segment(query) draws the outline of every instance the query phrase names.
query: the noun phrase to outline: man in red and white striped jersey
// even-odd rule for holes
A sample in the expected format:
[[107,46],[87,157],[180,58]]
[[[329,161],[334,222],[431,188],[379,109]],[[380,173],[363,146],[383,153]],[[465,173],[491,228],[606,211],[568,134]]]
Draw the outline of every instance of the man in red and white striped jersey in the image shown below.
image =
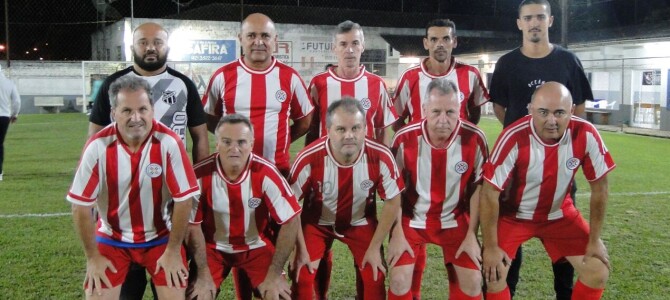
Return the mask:
[[[489,95],[479,72],[475,67],[458,62],[452,54],[453,49],[457,47],[456,26],[453,21],[446,19],[436,19],[429,22],[426,27],[426,33],[422,43],[430,55],[417,66],[407,69],[401,76],[396,87],[393,102],[399,118],[393,127],[397,131],[406,124],[424,118],[422,106],[426,99],[426,88],[431,81],[436,78],[445,78],[457,84],[458,88],[458,99],[461,103],[460,118],[478,124],[481,112],[481,106],[489,100]],[[426,263],[425,247],[416,253],[417,259],[414,270],[412,291],[413,299],[420,300],[420,291],[423,271]]]
[[[325,120],[328,105],[345,97],[352,97],[359,100],[366,111],[366,136],[388,146],[390,140],[386,140],[385,129],[397,120],[397,115],[386,89],[386,86],[382,78],[365,70],[365,66],[360,63],[361,56],[365,48],[364,34],[361,25],[348,20],[337,25],[334,37],[334,46],[333,50],[338,60],[337,65],[328,67],[326,71],[315,76],[311,81],[308,89],[315,108],[311,126],[305,140],[305,146],[323,136],[327,135],[327,129]],[[332,252],[328,250],[318,269],[316,289],[317,299],[326,299],[332,261]],[[357,284],[361,285],[359,276],[357,272]]]
[[[304,200],[302,218],[303,225],[298,236],[298,246],[296,254],[297,277],[293,287],[294,299],[312,299],[314,276],[314,272],[324,254],[335,239],[346,244],[352,252],[355,265],[359,269],[364,287],[358,295],[358,299],[385,299],[385,268],[382,261],[381,245],[391,227],[400,208],[400,192],[405,188],[391,153],[385,146],[365,137],[366,131],[365,110],[357,99],[346,98],[330,105],[326,115],[328,134],[314,142],[300,152],[292,167],[289,181],[297,197]],[[385,201],[379,221],[376,214],[376,193]]]
[[[510,299],[510,293],[505,280],[510,262],[520,244],[533,237],[540,238],[553,263],[564,259],[572,264],[579,276],[573,291],[573,299],[600,299],[609,275],[609,258],[605,247],[600,237],[603,225],[608,192],[607,174],[616,167],[596,128],[585,120],[572,116],[574,109],[571,94],[565,86],[556,82],[547,82],[539,87],[534,93],[529,107],[530,115],[520,119],[504,129],[500,135],[489,160],[484,167],[484,184],[481,195],[481,214],[483,242],[483,261],[484,277],[487,282],[487,299]],[[591,187],[590,222],[586,222],[574,205],[569,193],[572,180],[580,166]]]
[[458,94],[458,100],[462,102],[460,114],[461,118],[477,124],[480,118],[481,106],[489,101],[489,95],[479,72],[475,67],[458,62],[452,55],[452,50],[457,47],[456,26],[453,21],[446,19],[437,19],[428,23],[426,27],[426,34],[423,40],[424,48],[429,52],[429,56],[421,62],[419,66],[411,67],[402,74],[395,91],[394,100],[395,107],[398,113],[399,119],[395,126],[396,129],[405,124],[405,120],[409,117],[409,122],[422,119],[422,105],[425,101],[426,88],[431,81],[436,78],[446,78],[456,83],[459,89]]
[[305,141],[306,145],[327,134],[327,128],[325,122],[327,108],[332,103],[345,97],[351,97],[359,100],[366,112],[366,120],[367,136],[381,143],[388,144],[388,141],[384,141],[384,134],[385,128],[391,125],[397,120],[397,116],[387,92],[385,83],[382,78],[365,70],[365,66],[360,64],[361,56],[365,48],[364,34],[361,25],[348,20],[337,25],[334,40],[333,50],[338,60],[337,65],[330,67],[326,71],[315,76],[310,82],[309,89],[312,101],[316,109],[309,132]]
[[[118,299],[124,279],[132,262],[147,268],[151,275],[159,297],[167,299],[183,299],[188,277],[183,242],[190,214],[193,209],[192,198],[199,194],[196,178],[180,137],[169,128],[153,119],[153,107],[149,97],[152,88],[143,78],[127,76],[118,79],[109,87],[112,112],[115,122],[104,128],[90,138],[85,146],[73,183],[66,199],[72,203],[74,223],[84,247],[87,260],[87,272],[84,284],[88,299]],[[98,212],[98,224],[96,230],[91,210],[94,204]]]
[[[223,66],[212,75],[202,101],[208,115],[208,128],[212,133],[221,116],[236,113],[249,117],[254,127],[255,141],[253,152],[275,164],[282,174],[287,175],[289,170],[289,145],[306,133],[310,125],[313,107],[307,94],[306,88],[302,80],[294,69],[275,59],[272,55],[277,39],[277,35],[273,21],[268,17],[259,13],[250,14],[242,23],[241,31],[238,37],[243,48],[243,56],[239,59]],[[293,124],[288,124],[291,119]]]
[[[299,223],[297,216],[300,212],[301,208],[288,183],[275,167],[267,160],[251,152],[254,142],[254,130],[248,118],[238,114],[229,114],[222,118],[215,129],[218,152],[194,166],[201,190],[195,223],[202,226],[192,227],[191,235],[199,246],[206,242],[206,250],[199,253],[200,256],[206,252],[209,267],[216,286],[220,286],[230,268],[235,267],[245,271],[249,277],[253,288],[257,288],[263,299],[291,299],[289,285],[281,274],[283,267],[294,247]],[[281,225],[275,246],[265,234],[269,218]]]
[[[457,97],[458,89],[454,83],[444,78],[433,79],[428,86],[426,100],[423,105],[425,119],[411,123],[397,132],[392,144],[392,150],[406,183],[406,189],[403,194],[402,215],[394,228],[389,246],[388,261],[391,268],[391,276],[388,299],[412,299],[411,287],[415,260],[413,253],[428,243],[436,244],[442,248],[445,267],[449,265],[449,299],[481,299],[480,249],[477,238],[479,193],[482,167],[488,155],[487,143],[483,132],[469,121],[459,120],[460,104]],[[406,253],[401,250],[408,242],[412,249]]]

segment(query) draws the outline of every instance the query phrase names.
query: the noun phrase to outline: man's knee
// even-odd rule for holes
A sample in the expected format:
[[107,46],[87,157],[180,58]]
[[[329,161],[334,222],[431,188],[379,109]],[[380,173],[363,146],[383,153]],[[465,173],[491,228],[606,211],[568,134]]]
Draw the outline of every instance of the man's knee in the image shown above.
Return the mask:
[[88,300],[113,300],[120,299],[121,286],[111,288],[107,289],[101,289],[103,290],[99,294],[94,291],[91,295],[87,295],[86,298]]
[[595,288],[604,288],[609,276],[609,270],[605,264],[600,260],[596,258],[587,258],[581,266],[577,269],[579,273],[579,279],[585,284],[590,287]]
[[482,279],[482,275],[479,270],[469,269],[460,267],[456,267],[456,272],[458,284],[462,292],[469,296],[476,296],[481,294]]
[[401,295],[406,294],[410,289],[412,283],[413,269],[413,265],[403,265],[401,266],[396,266],[391,269],[390,278],[390,290],[394,293],[392,294]]
[[156,286],[156,291],[158,295],[158,299],[175,300],[181,300],[185,299],[185,288],[179,288],[164,286]]

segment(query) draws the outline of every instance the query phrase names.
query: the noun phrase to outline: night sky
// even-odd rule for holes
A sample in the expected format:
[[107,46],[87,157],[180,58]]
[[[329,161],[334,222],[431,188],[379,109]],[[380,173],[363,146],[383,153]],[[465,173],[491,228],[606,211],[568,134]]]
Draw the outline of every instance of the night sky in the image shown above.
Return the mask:
[[[130,0],[7,0],[9,5],[9,28],[11,60],[86,60],[91,58],[90,34],[103,26],[113,23],[123,17],[130,17]],[[284,1],[271,1],[276,5],[311,7],[331,7],[379,11],[430,12],[438,12],[449,14],[471,15],[478,17],[494,16],[515,19],[518,0],[428,0],[424,1],[404,0],[371,0],[367,1],[353,0],[328,1],[322,0],[298,0]],[[583,31],[665,21],[670,19],[670,0],[570,0],[570,32]],[[178,12],[182,13],[191,9],[214,3],[240,4],[240,1],[186,0],[134,0],[134,16],[144,18],[176,17]],[[0,30],[0,44],[6,45],[4,1],[0,1],[0,22],[3,26]],[[269,1],[251,0],[244,0],[244,5],[265,4]],[[555,16],[558,12],[558,0],[552,1]],[[0,59],[6,59],[6,50],[0,50]]]

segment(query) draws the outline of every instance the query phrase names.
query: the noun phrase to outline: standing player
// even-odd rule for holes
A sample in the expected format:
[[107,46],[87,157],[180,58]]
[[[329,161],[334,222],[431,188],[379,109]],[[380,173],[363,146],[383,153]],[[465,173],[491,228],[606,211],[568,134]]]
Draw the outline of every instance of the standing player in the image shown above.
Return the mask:
[[148,81],[152,88],[150,96],[155,109],[155,118],[177,133],[185,143],[187,126],[193,142],[192,157],[195,162],[202,160],[209,155],[209,147],[206,123],[206,117],[196,87],[188,77],[166,65],[169,50],[168,43],[168,33],[163,27],[155,23],[143,23],[133,31],[133,44],[131,48],[133,55],[133,66],[117,72],[106,78],[94,102],[89,119],[89,136],[94,134],[112,122],[110,111],[109,86],[117,79],[125,76],[140,77]]
[[[289,145],[307,132],[310,124],[313,107],[308,97],[303,81],[295,70],[275,59],[272,55],[277,39],[277,35],[273,21],[265,15],[258,13],[250,14],[242,23],[241,31],[238,37],[243,48],[243,56],[238,60],[225,65],[216,71],[211,78],[202,102],[208,115],[208,128],[212,133],[221,116],[234,113],[249,117],[254,127],[255,139],[253,152],[275,164],[282,174],[287,175],[289,170]],[[294,122],[289,127],[289,120]]]
[[[460,104],[457,97],[458,91],[456,84],[443,78],[433,79],[428,86],[423,108],[425,119],[410,124],[398,131],[393,141],[392,150],[406,183],[406,189],[403,194],[402,215],[394,228],[389,246],[388,260],[391,271],[389,299],[412,299],[411,286],[415,259],[412,254],[427,243],[439,245],[443,252],[445,266],[451,265],[449,275],[449,299],[481,299],[480,249],[477,238],[479,191],[482,167],[489,153],[484,133],[470,122],[459,120]],[[401,252],[407,242],[413,251],[406,253]]]
[[[93,135],[112,122],[110,107],[109,87],[116,79],[124,77],[137,77],[145,79],[151,86],[150,97],[154,107],[154,116],[157,120],[177,133],[185,144],[187,127],[193,143],[192,152],[192,158],[194,162],[200,161],[209,155],[209,145],[206,124],[206,117],[196,87],[188,77],[166,65],[169,50],[168,43],[168,33],[161,25],[154,23],[145,23],[138,26],[133,32],[133,42],[131,49],[133,56],[133,65],[123,70],[116,72],[105,79],[94,101],[89,120],[89,136]],[[147,282],[144,269],[133,264],[123,285],[121,295],[121,299],[142,299]]]
[[[384,82],[380,77],[365,70],[365,66],[360,63],[361,56],[365,48],[364,34],[361,25],[348,20],[337,25],[334,37],[334,46],[333,50],[338,60],[337,65],[326,68],[326,72],[316,75],[312,80],[308,88],[316,111],[314,115],[310,129],[305,140],[305,146],[328,133],[325,120],[327,109],[330,104],[345,97],[360,99],[362,105],[366,111],[366,136],[388,146],[389,141],[385,140],[385,128],[394,123],[397,117]],[[319,299],[326,299],[332,263],[332,251],[328,251],[318,268],[316,290]],[[357,285],[361,285],[359,273],[357,271]]]
[[[303,227],[299,235],[296,257],[297,275],[294,284],[294,299],[312,299],[314,278],[312,270],[317,267],[324,253],[332,244],[335,239],[346,244],[352,253],[355,265],[360,271],[363,284],[363,291],[358,291],[358,299],[385,299],[385,267],[382,261],[381,245],[399,212],[400,204],[400,192],[405,188],[392,155],[388,148],[365,137],[366,131],[365,110],[357,99],[346,98],[330,104],[326,116],[328,134],[314,142],[300,152],[291,170],[290,182],[297,197],[304,200],[302,218]],[[376,193],[385,201],[379,222],[376,215]]]
[[384,139],[385,128],[393,124],[397,118],[391,101],[387,93],[385,83],[380,77],[365,70],[365,66],[360,64],[361,56],[365,48],[364,34],[360,24],[347,20],[337,25],[334,40],[334,46],[333,50],[338,60],[338,64],[326,69],[326,72],[316,75],[312,80],[309,86],[312,102],[316,109],[310,130],[305,141],[305,145],[327,134],[325,119],[327,109],[330,104],[345,97],[351,97],[360,100],[363,107],[366,111],[366,120],[367,136],[381,143],[388,144]]
[[[603,225],[608,194],[607,174],[616,167],[595,126],[584,120],[573,116],[574,108],[569,90],[558,82],[547,82],[539,87],[533,95],[529,108],[531,114],[508,126],[500,135],[489,160],[484,167],[484,184],[481,195],[481,215],[483,242],[483,261],[484,277],[487,282],[487,299],[510,299],[511,295],[505,280],[510,261],[522,243],[533,237],[539,237],[553,263],[566,258],[579,275],[571,298],[588,300],[601,298],[609,273],[609,260],[606,249],[600,238]],[[571,182],[580,166],[591,187],[590,210],[590,223],[586,222],[574,205],[569,194]]]
[[[436,78],[445,78],[457,84],[458,88],[458,99],[461,103],[460,118],[478,124],[481,112],[481,106],[488,101],[488,93],[478,70],[471,66],[458,62],[452,55],[452,50],[457,47],[456,26],[453,21],[446,19],[437,19],[429,22],[426,28],[426,34],[423,40],[424,47],[429,53],[429,57],[423,60],[419,66],[413,67],[405,71],[398,82],[394,98],[394,104],[400,118],[394,125],[394,129],[399,130],[405,123],[408,117],[410,122],[424,118],[422,106],[426,99],[426,88],[431,81]],[[426,261],[425,246],[416,252],[417,258],[414,270],[412,293],[415,300],[420,299],[421,280]]]
[[[238,60],[225,65],[217,70],[212,76],[202,100],[208,115],[208,129],[213,132],[220,118],[227,114],[237,113],[249,117],[254,127],[254,144],[253,153],[274,163],[285,178],[289,171],[289,145],[306,133],[309,128],[313,108],[302,80],[294,69],[275,59],[272,54],[277,41],[277,35],[274,23],[268,16],[259,13],[255,13],[248,16],[242,23],[238,37],[243,49],[243,56]],[[249,300],[251,288],[246,276],[235,276],[237,287],[238,297]],[[289,126],[290,120],[294,123]]]
[[0,181],[4,180],[3,179],[4,144],[5,137],[10,124],[16,122],[20,110],[21,102],[19,94],[15,84],[5,77],[0,68]]
[[[537,87],[545,82],[554,81],[561,83],[569,89],[575,104],[575,115],[583,117],[586,99],[593,99],[592,91],[579,59],[572,53],[549,42],[549,29],[553,22],[553,18],[549,2],[545,0],[524,0],[519,6],[519,17],[516,24],[523,35],[522,46],[502,56],[496,64],[491,83],[491,98],[496,116],[505,127],[528,114],[527,106],[531,100],[531,96]],[[574,270],[568,262],[562,261],[553,265],[554,277],[554,288],[558,300],[566,300],[571,298]],[[522,251],[520,247],[508,277],[508,283],[513,297],[519,278],[519,271],[522,260]],[[576,185],[573,181],[571,193],[574,202],[576,191]]]
[[423,40],[424,47],[429,53],[429,57],[423,60],[420,65],[406,70],[401,76],[395,92],[394,103],[400,119],[396,124],[396,129],[405,124],[405,120],[409,117],[409,122],[422,119],[422,105],[425,101],[426,88],[431,81],[436,78],[445,78],[456,83],[458,87],[458,100],[462,102],[460,114],[460,118],[478,124],[481,112],[481,106],[488,101],[488,93],[479,72],[475,67],[458,62],[452,54],[453,49],[457,47],[456,26],[453,21],[446,19],[437,19],[428,23],[426,27],[426,34]]
[[[299,223],[297,216],[301,209],[286,180],[270,162],[251,152],[254,142],[253,128],[248,118],[235,114],[230,114],[223,117],[216,127],[217,153],[209,157],[195,166],[195,171],[200,183],[201,193],[196,223],[201,222],[204,239],[199,225],[190,233],[199,239],[198,244],[206,243],[207,260],[216,286],[220,286],[229,268],[234,267],[244,270],[250,278],[252,287],[258,289],[263,299],[290,299],[290,290],[286,281],[281,274],[283,267],[294,247]],[[276,247],[265,235],[269,215],[277,224],[282,224],[277,236]]]
[[[119,299],[123,282],[132,262],[148,268],[160,299],[184,299],[184,293],[188,278],[183,242],[192,207],[192,197],[197,196],[199,191],[195,176],[181,140],[172,130],[153,119],[154,111],[150,98],[151,86],[144,80],[137,77],[123,77],[116,80],[109,88],[112,114],[116,122],[109,125],[90,138],[85,147],[71,188],[67,196],[72,205],[74,223],[84,248],[87,259],[87,271],[84,283],[87,299]],[[96,230],[91,210],[94,204],[99,212]]]

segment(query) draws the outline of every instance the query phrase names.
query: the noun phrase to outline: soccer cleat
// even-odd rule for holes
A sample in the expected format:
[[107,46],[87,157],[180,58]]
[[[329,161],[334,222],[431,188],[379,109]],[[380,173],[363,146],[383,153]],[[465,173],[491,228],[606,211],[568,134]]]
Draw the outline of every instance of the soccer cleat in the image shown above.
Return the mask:
[[0,181],[4,180],[3,179],[3,175],[4,174],[0,173]]

